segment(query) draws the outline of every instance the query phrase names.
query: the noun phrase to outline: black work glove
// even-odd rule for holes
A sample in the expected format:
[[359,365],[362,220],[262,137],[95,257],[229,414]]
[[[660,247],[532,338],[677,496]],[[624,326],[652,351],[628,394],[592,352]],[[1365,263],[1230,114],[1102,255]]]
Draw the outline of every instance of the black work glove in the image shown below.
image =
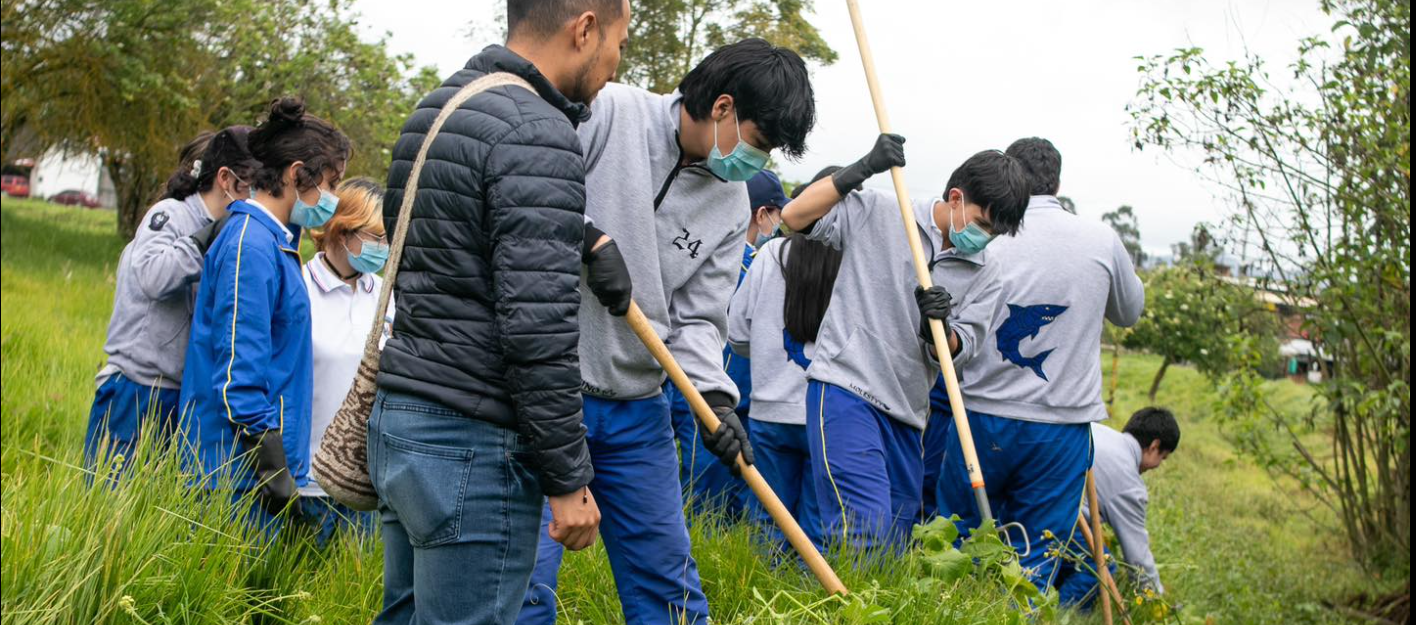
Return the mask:
[[264,510],[273,516],[282,513],[297,496],[296,485],[289,470],[280,429],[273,429],[257,433],[242,432],[238,436],[243,452],[250,454],[257,481],[256,494]]
[[189,236],[200,253],[204,255],[209,249],[211,245],[215,240],[226,223],[228,218],[224,217],[208,224]]
[[740,453],[746,464],[753,464],[755,460],[747,432],[736,413],[728,395],[720,392],[708,392],[704,397],[720,421],[720,425],[716,432],[704,434],[705,447],[727,465],[734,476],[740,477],[740,470],[736,463],[736,459]]
[[839,170],[832,175],[832,181],[838,193],[843,196],[852,190],[858,190],[865,181],[874,175],[887,171],[893,167],[902,167],[906,164],[903,146],[905,138],[899,135],[882,133],[877,139],[872,150],[859,160]]
[[915,290],[915,298],[921,314],[920,323],[920,334],[927,344],[932,344],[933,338],[929,323],[929,319],[938,319],[946,323],[951,313],[953,304],[951,294],[942,286],[936,285],[926,289],[918,285]]
[[585,283],[601,304],[607,308],[612,316],[626,316],[632,301],[632,288],[631,279],[623,257],[615,242],[611,240],[596,250],[592,248],[604,233],[592,225],[587,225],[582,253],[582,259],[587,269]]

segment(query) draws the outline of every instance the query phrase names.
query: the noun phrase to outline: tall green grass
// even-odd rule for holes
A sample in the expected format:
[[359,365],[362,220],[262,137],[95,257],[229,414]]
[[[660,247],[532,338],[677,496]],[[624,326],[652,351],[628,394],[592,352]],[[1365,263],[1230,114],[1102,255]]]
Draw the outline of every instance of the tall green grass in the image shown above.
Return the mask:
[[[129,460],[141,467],[114,486],[81,470],[82,435],[112,300],[113,274],[122,243],[113,236],[113,214],[6,199],[0,207],[0,429],[0,484],[3,488],[3,538],[0,542],[0,621],[9,623],[367,623],[380,605],[382,572],[380,544],[346,538],[321,551],[300,531],[267,539],[237,524],[232,502],[187,490],[173,456],[146,448]],[[1181,449],[1160,471],[1150,474],[1153,540],[1170,601],[1183,604],[1184,620],[1252,623],[1339,622],[1319,601],[1374,586],[1344,556],[1338,539],[1300,512],[1315,505],[1295,489],[1276,483],[1232,453],[1219,428],[1208,420],[1210,392],[1200,376],[1182,367],[1168,376],[1159,401],[1175,409],[1185,424]],[[847,599],[824,597],[811,577],[795,566],[770,567],[747,526],[704,517],[691,524],[695,555],[717,623],[1006,623],[1020,619],[999,591],[969,578],[951,586],[931,582],[914,554],[866,565],[855,554],[831,554],[853,595]],[[561,623],[613,623],[622,620],[602,547],[566,556],[560,580]],[[1128,354],[1121,367],[1117,414],[1139,409],[1158,359]],[[1302,388],[1284,386],[1284,399],[1297,407],[1307,400]],[[1093,622],[1097,619],[1064,613],[1063,620]]]

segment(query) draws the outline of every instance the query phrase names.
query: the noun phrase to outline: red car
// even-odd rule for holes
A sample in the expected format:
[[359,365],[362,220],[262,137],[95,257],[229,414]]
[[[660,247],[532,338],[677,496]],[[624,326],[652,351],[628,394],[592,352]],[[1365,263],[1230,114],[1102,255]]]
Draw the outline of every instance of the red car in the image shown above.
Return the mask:
[[57,204],[79,206],[90,208],[99,208],[100,204],[96,196],[79,190],[66,190],[50,197],[49,201]]
[[30,192],[29,180],[26,176],[16,175],[4,175],[0,177],[0,191],[7,195],[14,197],[25,198],[29,196]]

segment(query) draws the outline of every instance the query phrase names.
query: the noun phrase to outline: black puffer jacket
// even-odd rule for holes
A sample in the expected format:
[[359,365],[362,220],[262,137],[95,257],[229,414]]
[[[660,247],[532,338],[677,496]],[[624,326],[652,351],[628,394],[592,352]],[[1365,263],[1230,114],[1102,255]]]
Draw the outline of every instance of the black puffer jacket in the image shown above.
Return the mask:
[[581,379],[577,354],[579,291],[585,195],[583,158],[575,126],[589,116],[589,107],[568,101],[531,63],[502,46],[489,46],[417,105],[394,148],[383,212],[391,238],[414,159],[438,111],[462,86],[488,73],[505,71],[525,78],[540,94],[509,86],[491,89],[468,100],[445,123],[431,147],[423,169],[396,284],[396,314],[392,334],[383,351],[377,385],[383,390],[416,395],[445,405],[468,416],[520,431],[536,450],[541,486],[547,495],[565,494],[588,484],[593,476],[582,421]]

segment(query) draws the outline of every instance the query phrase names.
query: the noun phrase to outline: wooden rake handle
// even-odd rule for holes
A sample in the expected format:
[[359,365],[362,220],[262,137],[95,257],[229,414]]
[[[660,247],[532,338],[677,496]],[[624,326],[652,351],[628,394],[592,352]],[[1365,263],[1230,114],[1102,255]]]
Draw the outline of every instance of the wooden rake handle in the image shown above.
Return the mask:
[[[740,454],[736,461],[742,477],[809,568],[827,591],[834,594],[849,594],[847,589],[755,467],[744,462]],[[683,396],[701,425],[709,432],[715,432],[722,424],[677,362],[636,303],[631,302],[626,318],[630,327],[666,372],[675,386]]]

